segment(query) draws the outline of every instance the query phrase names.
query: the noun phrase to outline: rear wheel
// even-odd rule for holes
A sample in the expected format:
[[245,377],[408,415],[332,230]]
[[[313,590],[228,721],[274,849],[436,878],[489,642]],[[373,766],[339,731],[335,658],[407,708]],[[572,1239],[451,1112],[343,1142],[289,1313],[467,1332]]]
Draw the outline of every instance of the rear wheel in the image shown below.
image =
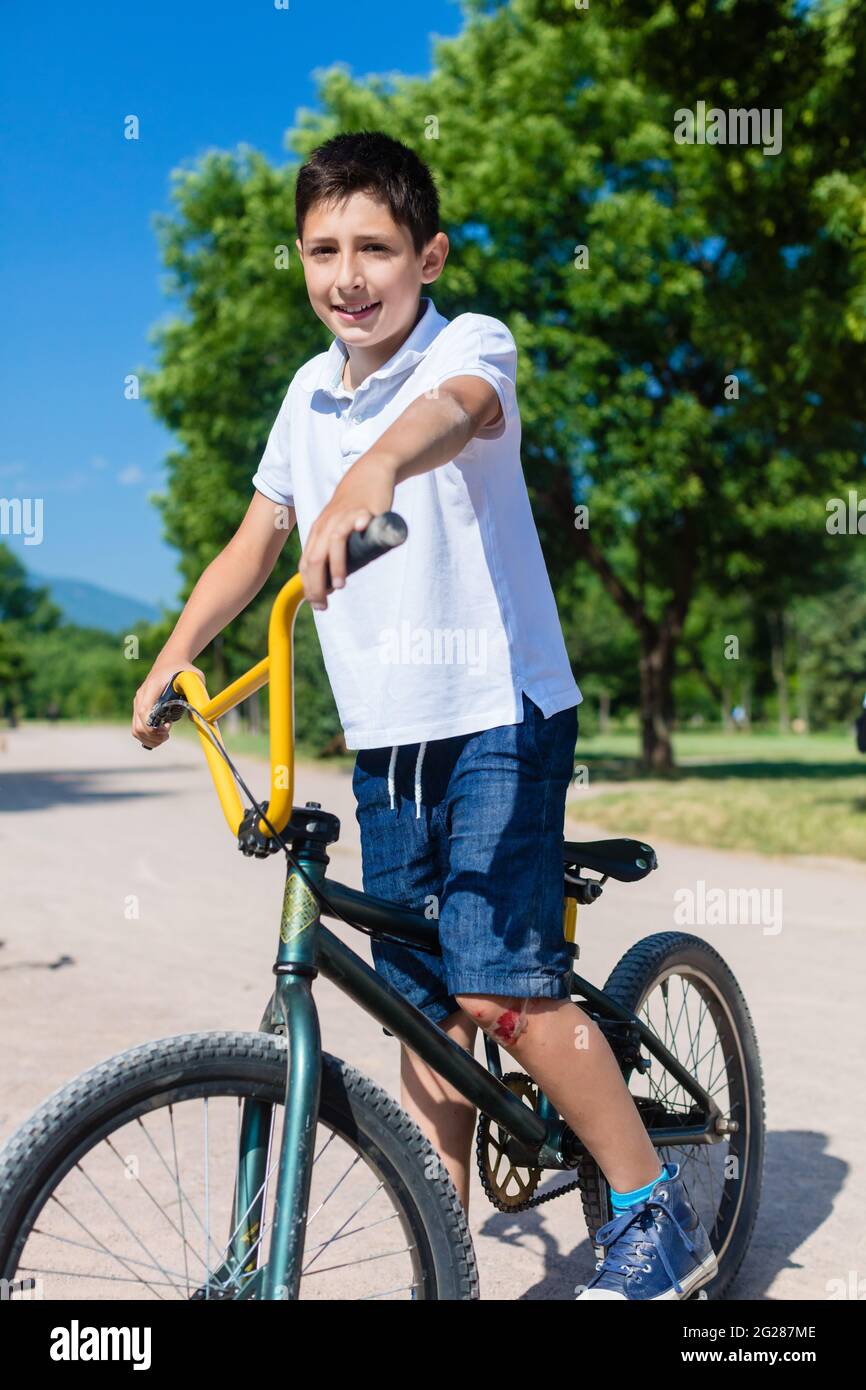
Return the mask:
[[[659,1161],[680,1163],[683,1184],[706,1229],[719,1263],[718,1275],[705,1288],[708,1297],[718,1299],[727,1293],[742,1263],[752,1236],[762,1188],[765,1130],[765,1106],[759,1050],[749,1010],[736,979],[720,955],[701,938],[674,932],[651,936],[634,945],[619,961],[605,984],[605,992],[644,1022],[714,1099],[732,1128],[719,1143],[659,1148]],[[648,1128],[688,1116],[694,1104],[681,1085],[652,1057],[646,1074],[633,1069],[624,1075]],[[598,1165],[587,1156],[579,1169],[584,1212],[590,1237],[613,1216],[608,1185]]]
[[[0,1286],[11,1299],[39,1296],[55,1299],[236,1299],[252,1296],[247,1272],[265,1264],[272,1220],[285,1097],[287,1048],[284,1038],[262,1033],[217,1032],[168,1038],[137,1047],[97,1065],[54,1094],[11,1136],[0,1157]],[[463,1209],[446,1170],[420,1130],[389,1095],[340,1059],[323,1053],[321,1097],[300,1293],[302,1299],[409,1299],[464,1300],[479,1297],[475,1257]],[[237,1255],[239,1221],[235,1221],[236,1156],[244,1102],[261,1102],[265,1181],[253,1197],[261,1206],[261,1223],[252,1229],[241,1259]]]

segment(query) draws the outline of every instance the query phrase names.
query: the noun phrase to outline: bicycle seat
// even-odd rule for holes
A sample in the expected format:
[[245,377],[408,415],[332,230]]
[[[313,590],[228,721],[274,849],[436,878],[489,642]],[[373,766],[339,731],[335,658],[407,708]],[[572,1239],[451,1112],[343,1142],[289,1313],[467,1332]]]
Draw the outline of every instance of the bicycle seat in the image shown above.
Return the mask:
[[633,882],[641,880],[652,870],[658,867],[655,851],[646,844],[627,837],[589,842],[564,842],[564,863],[569,866],[593,870],[621,882]]

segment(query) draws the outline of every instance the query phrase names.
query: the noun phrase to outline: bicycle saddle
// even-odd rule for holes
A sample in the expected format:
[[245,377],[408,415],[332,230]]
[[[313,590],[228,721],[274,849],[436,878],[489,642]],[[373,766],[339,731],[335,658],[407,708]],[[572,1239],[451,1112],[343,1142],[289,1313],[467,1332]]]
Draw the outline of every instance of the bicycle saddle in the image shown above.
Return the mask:
[[627,837],[589,842],[563,842],[564,863],[569,866],[593,870],[621,882],[633,882],[641,880],[652,870],[658,867],[655,851],[646,844]]

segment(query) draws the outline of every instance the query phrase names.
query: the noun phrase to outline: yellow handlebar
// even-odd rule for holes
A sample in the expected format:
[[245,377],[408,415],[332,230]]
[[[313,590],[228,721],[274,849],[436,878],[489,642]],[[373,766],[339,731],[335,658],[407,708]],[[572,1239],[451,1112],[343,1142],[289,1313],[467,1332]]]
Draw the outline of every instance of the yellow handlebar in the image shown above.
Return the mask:
[[[211,699],[201,679],[193,671],[182,671],[175,676],[173,685],[207,723],[220,744],[222,739],[215,721],[269,682],[271,788],[267,816],[278,833],[285,828],[292,811],[294,769],[293,652],[292,636],[296,614],[305,596],[301,577],[297,573],[279,591],[271,611],[268,636],[268,656]],[[197,730],[225,817],[232,832],[237,836],[244,813],[242,803],[230,769],[196,721]],[[263,836],[271,836],[268,828],[260,819],[258,828]]]

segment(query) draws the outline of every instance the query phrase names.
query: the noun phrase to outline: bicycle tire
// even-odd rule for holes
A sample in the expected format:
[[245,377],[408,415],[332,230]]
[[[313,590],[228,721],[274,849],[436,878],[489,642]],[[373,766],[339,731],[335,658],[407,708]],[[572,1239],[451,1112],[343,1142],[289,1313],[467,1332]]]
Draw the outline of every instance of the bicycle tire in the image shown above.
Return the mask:
[[[748,1133],[745,1148],[746,1171],[742,1190],[738,1195],[734,1223],[719,1242],[713,1241],[719,1263],[718,1275],[700,1291],[716,1301],[727,1295],[739,1271],[751,1240],[760,1200],[763,1177],[765,1137],[765,1102],[761,1063],[753,1022],[745,999],[736,978],[720,954],[704,940],[686,933],[668,932],[647,937],[632,946],[617,963],[604,986],[605,993],[637,1015],[654,988],[678,966],[699,973],[711,983],[726,1008],[737,1035],[744,1088],[748,1098]],[[587,1155],[579,1165],[582,1205],[591,1241],[598,1229],[613,1216],[608,1183],[595,1161]],[[670,1148],[670,1156],[676,1161],[677,1149]]]
[[[258,1032],[219,1031],[174,1036],[143,1044],[99,1063],[55,1092],[13,1133],[0,1153],[0,1278],[13,1284],[23,1250],[38,1218],[65,1175],[105,1137],[140,1116],[182,1100],[205,1096],[254,1097],[283,1107],[288,1049],[284,1037]],[[463,1208],[446,1170],[416,1124],[383,1089],[339,1058],[323,1052],[319,1120],[348,1143],[384,1181],[403,1226],[417,1245],[411,1246],[419,1275],[417,1297],[441,1301],[477,1299],[480,1295],[475,1255]]]

